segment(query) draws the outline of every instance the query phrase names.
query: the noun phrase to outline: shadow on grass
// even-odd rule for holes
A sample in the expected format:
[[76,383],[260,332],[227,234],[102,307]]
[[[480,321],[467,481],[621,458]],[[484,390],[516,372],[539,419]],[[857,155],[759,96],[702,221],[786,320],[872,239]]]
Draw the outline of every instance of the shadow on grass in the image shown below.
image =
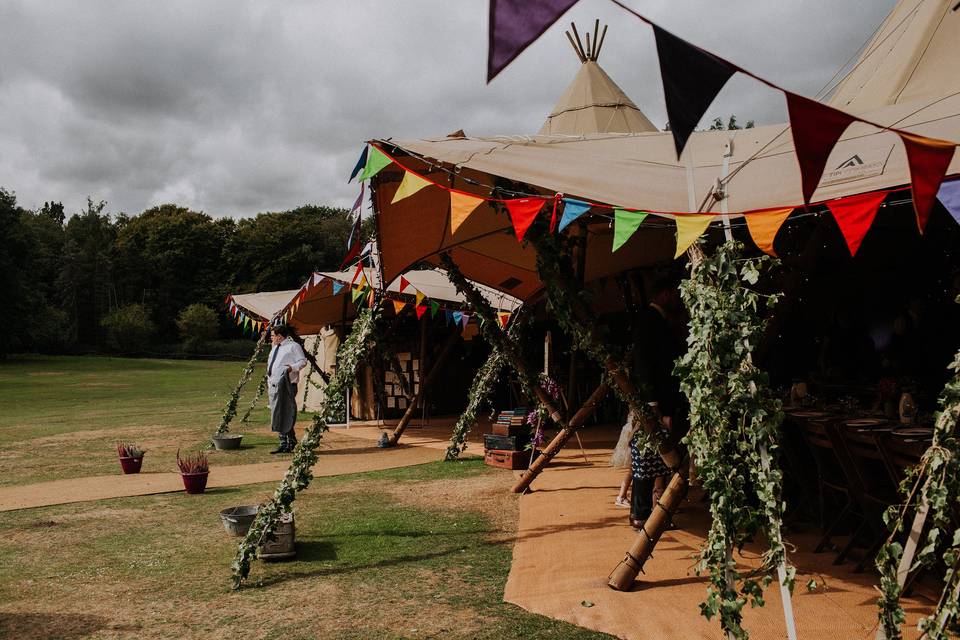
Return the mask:
[[15,638],[19,640],[45,640],[51,638],[57,638],[63,640],[70,640],[82,638],[108,627],[109,621],[104,617],[84,614],[54,613],[0,613],[0,638]]

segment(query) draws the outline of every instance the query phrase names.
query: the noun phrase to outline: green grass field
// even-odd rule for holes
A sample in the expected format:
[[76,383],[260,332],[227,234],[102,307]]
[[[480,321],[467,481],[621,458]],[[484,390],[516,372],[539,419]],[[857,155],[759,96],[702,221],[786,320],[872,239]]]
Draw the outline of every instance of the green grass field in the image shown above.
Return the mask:
[[[115,473],[118,465],[114,451],[117,441],[134,441],[147,449],[143,471],[175,471],[175,453],[179,447],[185,451],[205,446],[218,425],[222,410],[245,365],[235,362],[129,359],[122,358],[29,356],[0,361],[0,487],[46,480]],[[246,427],[235,423],[231,430],[245,433],[244,445],[273,444],[277,438],[269,431],[266,403],[255,410]],[[217,464],[235,464],[269,460],[268,446],[248,447],[239,452],[215,455]],[[240,402],[240,416],[247,408],[263,369],[258,367]]]
[[[501,602],[517,520],[518,499],[508,491],[513,476],[472,459],[456,463],[439,462],[393,470],[316,479],[296,502],[298,558],[280,564],[255,563],[247,587],[231,592],[229,566],[238,541],[223,530],[217,512],[231,506],[257,503],[271,494],[273,483],[214,490],[198,497],[179,493],[82,503],[0,513],[0,638],[36,639],[201,638],[339,639],[396,638],[538,638],[589,639],[610,637],[533,614]],[[97,358],[30,358],[0,362],[0,450],[4,484],[23,484],[44,479],[118,472],[113,445],[117,439],[136,439],[149,449],[144,470],[170,470],[175,449],[201,446],[208,438],[242,365],[235,363],[132,360]],[[262,446],[236,454],[233,463],[270,458]],[[254,426],[263,442],[272,442],[263,410]]]

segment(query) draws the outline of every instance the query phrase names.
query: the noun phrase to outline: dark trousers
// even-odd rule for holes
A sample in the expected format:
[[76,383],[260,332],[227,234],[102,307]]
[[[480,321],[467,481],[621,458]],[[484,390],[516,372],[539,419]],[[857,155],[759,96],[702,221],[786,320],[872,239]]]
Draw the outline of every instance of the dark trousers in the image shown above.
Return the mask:
[[291,428],[288,432],[278,434],[281,446],[282,444],[290,448],[294,447],[297,443],[297,440],[295,432],[295,428]]
[[631,489],[631,504],[630,517],[635,520],[645,520],[651,515],[653,506],[652,496],[655,478],[641,479],[634,476]]

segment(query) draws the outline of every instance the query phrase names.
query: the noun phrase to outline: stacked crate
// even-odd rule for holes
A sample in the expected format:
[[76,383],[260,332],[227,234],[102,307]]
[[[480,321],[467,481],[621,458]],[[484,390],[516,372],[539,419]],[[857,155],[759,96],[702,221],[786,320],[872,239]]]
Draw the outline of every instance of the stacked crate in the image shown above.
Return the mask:
[[486,465],[516,470],[528,468],[530,460],[531,452],[527,447],[530,441],[530,427],[526,423],[527,409],[523,407],[500,412],[490,434],[484,434],[485,460]]

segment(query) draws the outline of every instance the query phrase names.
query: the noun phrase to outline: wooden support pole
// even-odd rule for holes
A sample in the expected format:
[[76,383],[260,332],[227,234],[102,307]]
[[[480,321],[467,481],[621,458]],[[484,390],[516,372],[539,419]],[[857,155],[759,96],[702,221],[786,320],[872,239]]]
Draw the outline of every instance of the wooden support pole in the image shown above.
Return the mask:
[[419,390],[414,396],[393,433],[388,440],[388,446],[395,446],[411,420],[419,402],[426,388],[434,382],[446,359],[453,347],[460,338],[460,334],[454,330],[450,335],[443,347],[440,354],[427,375],[421,378]]
[[579,410],[561,430],[521,476],[511,491],[515,493],[521,493],[525,491],[536,476],[547,466],[566,443],[586,421],[609,390],[609,386],[602,382]]

